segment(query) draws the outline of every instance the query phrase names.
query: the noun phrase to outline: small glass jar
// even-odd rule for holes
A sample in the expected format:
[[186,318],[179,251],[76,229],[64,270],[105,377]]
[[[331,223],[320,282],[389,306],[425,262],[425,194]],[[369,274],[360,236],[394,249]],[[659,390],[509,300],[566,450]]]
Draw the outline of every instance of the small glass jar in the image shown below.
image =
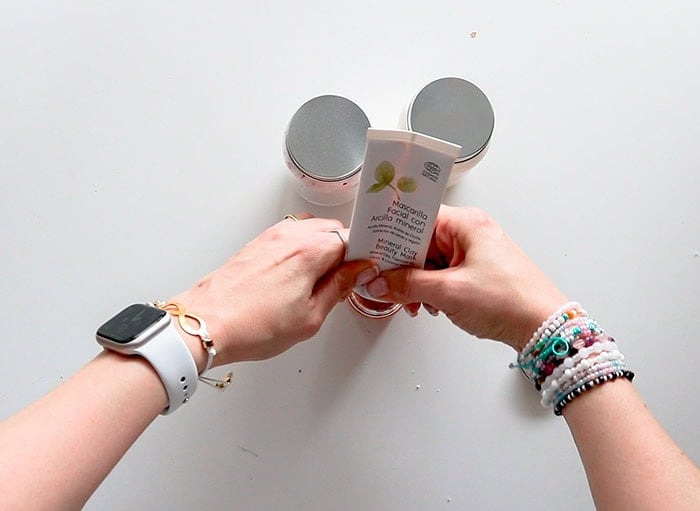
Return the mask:
[[291,172],[296,191],[305,199],[312,203],[323,206],[332,206],[346,203],[354,199],[359,182],[359,178],[364,156],[367,129],[371,126],[367,116],[355,103],[343,97],[335,95],[324,95],[313,98],[302,105],[292,117],[285,133],[284,156],[288,167]]
[[400,118],[399,127],[461,145],[462,149],[453,167],[447,186],[451,186],[460,180],[464,173],[474,167],[484,156],[488,148],[494,128],[495,120],[493,109],[486,95],[473,83],[458,77],[448,77],[435,80],[424,87],[412,100]]
[[400,304],[374,300],[366,298],[356,291],[352,291],[348,297],[347,301],[351,308],[363,316],[374,319],[382,319],[390,317],[400,310],[404,306]]

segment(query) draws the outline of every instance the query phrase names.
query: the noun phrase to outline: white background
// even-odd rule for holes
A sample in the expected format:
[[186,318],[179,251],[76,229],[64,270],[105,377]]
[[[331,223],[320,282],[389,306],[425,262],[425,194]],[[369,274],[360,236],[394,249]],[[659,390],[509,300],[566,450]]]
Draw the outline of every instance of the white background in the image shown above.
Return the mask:
[[[700,458],[698,399],[700,248],[699,170],[700,3],[691,1],[590,1],[316,2],[0,1],[0,323],[2,327],[0,418],[11,414],[60,383],[98,352],[92,336],[101,322],[129,303],[169,296],[185,288],[286,213],[304,211],[349,220],[351,206],[324,208],[309,205],[293,194],[281,154],[283,130],[292,113],[308,98],[332,91],[361,104],[375,127],[393,128],[403,107],[425,82],[452,74],[475,81],[490,97],[497,115],[493,143],[485,160],[446,195],[447,204],[481,206],[494,216],[571,298],[579,300],[619,342],[637,376],[635,384],[656,416],[696,463]],[[506,369],[515,354],[504,345],[470,338],[442,317],[400,315],[385,323],[362,319],[343,305],[337,306],[316,338],[270,361],[236,365],[234,385],[222,395],[206,387],[177,415],[156,420],[87,504],[89,510],[156,509],[333,510],[521,509],[592,509],[584,473],[565,423],[540,408],[536,394],[517,372]]]

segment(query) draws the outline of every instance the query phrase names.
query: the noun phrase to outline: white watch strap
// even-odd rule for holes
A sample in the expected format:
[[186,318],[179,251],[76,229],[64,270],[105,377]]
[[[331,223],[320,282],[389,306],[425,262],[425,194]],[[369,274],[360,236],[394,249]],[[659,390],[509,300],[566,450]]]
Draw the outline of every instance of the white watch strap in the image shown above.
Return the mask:
[[135,351],[146,358],[159,375],[168,395],[169,405],[163,410],[162,415],[168,415],[172,413],[183,404],[195,393],[198,382],[198,371],[190,351],[172,320],[165,329],[148,342]]

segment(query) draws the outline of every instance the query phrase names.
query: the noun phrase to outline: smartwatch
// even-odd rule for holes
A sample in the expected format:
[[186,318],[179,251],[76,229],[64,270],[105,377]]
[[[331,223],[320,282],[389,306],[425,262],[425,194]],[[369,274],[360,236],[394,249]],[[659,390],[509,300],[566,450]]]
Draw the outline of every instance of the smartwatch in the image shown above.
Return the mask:
[[169,404],[161,413],[167,415],[175,411],[178,407],[187,402],[196,390],[198,382],[198,373],[192,354],[172,321],[170,314],[166,311],[148,304],[133,304],[124,309],[106,322],[97,330],[96,337],[98,343],[104,348],[126,355],[137,355],[146,359],[158,374],[167,392]]

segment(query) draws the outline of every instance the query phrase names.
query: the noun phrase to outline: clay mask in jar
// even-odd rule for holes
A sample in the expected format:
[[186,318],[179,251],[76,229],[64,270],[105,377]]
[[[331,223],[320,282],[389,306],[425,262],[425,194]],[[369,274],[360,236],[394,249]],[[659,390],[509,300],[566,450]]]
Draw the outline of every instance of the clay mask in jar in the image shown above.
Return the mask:
[[461,177],[484,157],[491,139],[495,121],[493,109],[486,95],[474,84],[461,78],[453,77],[446,77],[434,81],[425,86],[413,99],[402,116],[399,125],[403,128],[457,144],[462,147],[451,173],[447,186],[451,186],[459,181]]
[[371,126],[367,116],[355,103],[343,97],[335,95],[324,95],[313,98],[302,105],[291,118],[285,134],[284,154],[296,191],[305,199],[312,203],[323,206],[332,206],[346,203],[354,199],[359,181],[365,147],[367,129]]

